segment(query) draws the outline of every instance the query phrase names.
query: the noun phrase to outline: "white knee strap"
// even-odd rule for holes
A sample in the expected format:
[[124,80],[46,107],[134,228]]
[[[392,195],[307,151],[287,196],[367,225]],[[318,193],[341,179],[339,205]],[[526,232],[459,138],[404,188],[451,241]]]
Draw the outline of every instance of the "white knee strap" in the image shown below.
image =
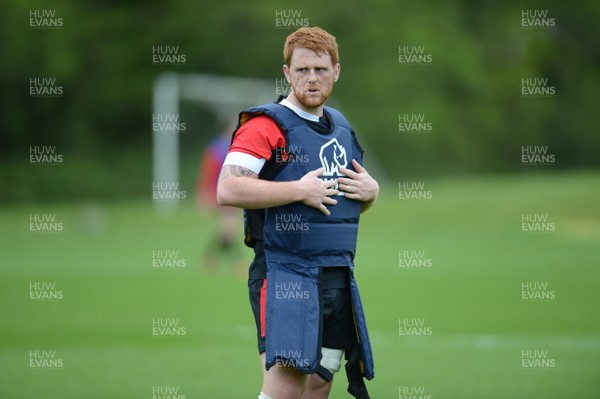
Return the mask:
[[337,349],[333,349],[322,347],[322,354],[321,365],[325,368],[329,370],[330,372],[335,373],[339,371],[341,367],[341,362],[344,351]]

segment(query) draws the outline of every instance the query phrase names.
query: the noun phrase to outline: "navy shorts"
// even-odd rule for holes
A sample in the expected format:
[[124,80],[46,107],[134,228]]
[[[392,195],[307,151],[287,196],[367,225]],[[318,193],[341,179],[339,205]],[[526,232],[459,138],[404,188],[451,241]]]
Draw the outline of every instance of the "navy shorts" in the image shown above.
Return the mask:
[[[322,347],[344,350],[355,346],[357,342],[356,331],[352,307],[350,289],[348,285],[348,267],[327,267],[323,269],[321,281],[322,291],[322,308],[323,324]],[[256,279],[250,278],[248,282],[250,301],[257,329],[258,347],[259,354],[265,352],[265,333],[266,321],[265,317],[266,297],[266,279]]]

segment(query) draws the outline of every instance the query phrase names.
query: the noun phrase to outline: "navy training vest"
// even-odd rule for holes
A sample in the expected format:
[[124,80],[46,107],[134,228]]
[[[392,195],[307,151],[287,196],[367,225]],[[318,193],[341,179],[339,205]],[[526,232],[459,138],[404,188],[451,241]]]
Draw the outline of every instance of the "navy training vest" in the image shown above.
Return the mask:
[[[317,371],[321,357],[321,291],[319,287],[319,268],[330,266],[348,266],[350,270],[350,284],[357,331],[357,338],[361,351],[361,368],[364,376],[369,379],[373,378],[373,361],[364,315],[353,271],[361,203],[344,197],[342,192],[336,197],[337,205],[327,206],[331,214],[326,217],[321,211],[298,202],[260,210],[245,210],[246,244],[252,247],[255,240],[263,240],[267,264],[266,365],[267,369],[278,363],[306,373],[313,373]],[[286,144],[284,148],[276,148],[259,173],[259,178],[274,181],[297,181],[310,171],[323,167],[322,179],[335,179],[343,176],[338,169],[343,166],[353,171],[352,158],[362,164],[363,152],[346,118],[338,111],[329,107],[324,108],[333,127],[331,133],[322,134],[315,131],[293,111],[277,102],[247,109],[240,114],[239,127],[255,116],[266,115],[272,118],[283,131]]]

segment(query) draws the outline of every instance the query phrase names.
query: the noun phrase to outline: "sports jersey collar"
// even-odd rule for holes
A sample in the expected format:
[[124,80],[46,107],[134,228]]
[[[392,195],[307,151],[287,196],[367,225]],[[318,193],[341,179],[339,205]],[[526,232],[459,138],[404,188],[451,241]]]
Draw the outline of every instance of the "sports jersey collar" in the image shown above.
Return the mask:
[[285,98],[281,100],[280,104],[288,108],[294,112],[299,116],[304,119],[306,119],[315,122],[319,122],[319,117],[317,116],[304,111],[290,102],[286,99]]

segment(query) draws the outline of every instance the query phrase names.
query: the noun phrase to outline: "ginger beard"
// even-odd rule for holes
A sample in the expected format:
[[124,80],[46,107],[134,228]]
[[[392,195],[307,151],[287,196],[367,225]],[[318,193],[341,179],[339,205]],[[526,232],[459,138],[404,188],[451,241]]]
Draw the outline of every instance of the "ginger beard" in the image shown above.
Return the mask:
[[291,85],[293,93],[296,98],[301,105],[308,109],[311,109],[321,107],[326,102],[332,91],[333,87],[333,83],[326,88],[317,83],[306,83],[302,85],[293,82]]

